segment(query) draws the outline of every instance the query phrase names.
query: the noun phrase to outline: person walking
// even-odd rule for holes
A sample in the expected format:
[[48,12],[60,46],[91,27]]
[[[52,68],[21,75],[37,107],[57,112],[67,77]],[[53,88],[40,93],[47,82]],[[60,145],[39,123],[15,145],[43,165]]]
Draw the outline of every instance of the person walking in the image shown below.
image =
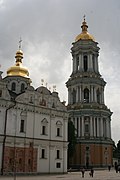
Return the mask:
[[84,178],[85,170],[83,167],[81,171],[82,173],[82,178]]
[[108,169],[110,172],[111,169],[111,165],[108,165]]
[[94,169],[92,167],[90,171],[90,176],[93,177],[94,171]]

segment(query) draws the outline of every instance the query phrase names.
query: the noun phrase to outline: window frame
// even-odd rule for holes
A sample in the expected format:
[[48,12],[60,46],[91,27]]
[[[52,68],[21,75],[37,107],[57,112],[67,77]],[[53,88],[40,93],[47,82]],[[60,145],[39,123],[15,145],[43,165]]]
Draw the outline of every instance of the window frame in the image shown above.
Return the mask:
[[20,132],[23,133],[25,132],[25,120],[21,119],[20,128]]
[[56,159],[60,159],[60,150],[57,149],[56,152]]
[[60,162],[56,162],[56,168],[61,168],[61,163]]
[[16,91],[16,83],[14,82],[12,82],[11,87],[11,91]]

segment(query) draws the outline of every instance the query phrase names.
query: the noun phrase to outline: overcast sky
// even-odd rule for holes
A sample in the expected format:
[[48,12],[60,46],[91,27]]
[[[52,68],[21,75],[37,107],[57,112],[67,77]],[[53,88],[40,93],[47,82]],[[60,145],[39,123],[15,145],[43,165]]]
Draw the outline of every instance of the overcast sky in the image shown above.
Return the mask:
[[59,93],[60,99],[67,101],[67,90],[65,83],[68,79],[72,71],[72,65],[71,48],[76,36],[81,32],[81,24],[83,20],[83,16],[85,13],[89,33],[93,35],[100,48],[99,59],[99,70],[107,84],[105,88],[105,104],[110,108],[113,113],[112,118],[112,138],[117,143],[120,138],[120,73],[120,0],[103,0],[105,1],[97,0],[0,0],[0,57],[1,71],[4,71],[3,76],[5,78],[7,69],[15,63],[15,54],[18,48],[18,42],[21,36],[22,40],[22,49],[24,53],[23,65],[29,69],[30,77],[32,80],[32,85],[36,88],[41,85],[41,78],[45,81],[44,86],[47,82],[47,87],[53,89],[53,85],[56,85],[56,89]]

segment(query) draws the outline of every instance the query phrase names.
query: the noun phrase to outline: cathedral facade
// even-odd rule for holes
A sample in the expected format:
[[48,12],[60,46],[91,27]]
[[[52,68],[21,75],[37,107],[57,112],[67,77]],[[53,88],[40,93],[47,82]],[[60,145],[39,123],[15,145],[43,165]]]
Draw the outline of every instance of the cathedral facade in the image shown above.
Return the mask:
[[99,71],[98,61],[99,51],[98,43],[97,43],[92,35],[88,33],[88,26],[84,18],[81,28],[82,28],[82,32],[76,37],[75,41],[72,45],[71,51],[72,55],[72,60],[73,64],[72,73],[70,77],[66,83],[68,90],[68,104],[69,120],[71,120],[75,126],[77,139],[77,143],[75,151],[73,158],[71,158],[70,163],[70,167],[87,167],[87,168],[91,166],[96,167],[105,167],[112,164],[112,148],[113,142],[111,138],[111,117],[112,113],[105,104],[104,99],[104,90],[106,83],[102,77]]
[[60,100],[58,94],[55,89],[52,93],[47,87],[41,86],[36,89],[31,85],[31,81],[28,70],[22,65],[23,53],[20,48],[16,53],[15,57],[16,61],[15,65],[11,67],[7,70],[7,76],[3,78],[0,71],[0,166],[1,174],[12,173],[29,173],[67,173],[67,131],[68,117],[67,110],[64,104]]

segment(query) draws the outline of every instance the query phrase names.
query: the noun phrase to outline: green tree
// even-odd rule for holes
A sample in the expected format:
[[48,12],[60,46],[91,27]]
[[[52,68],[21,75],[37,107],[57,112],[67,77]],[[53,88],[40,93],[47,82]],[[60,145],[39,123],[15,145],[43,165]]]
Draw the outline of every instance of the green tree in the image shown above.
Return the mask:
[[115,144],[114,140],[113,142],[113,158],[118,158],[117,155],[118,157],[117,146]]
[[73,123],[70,119],[68,122],[68,143],[69,141],[68,148],[68,164],[69,166],[70,158],[72,158],[75,151],[75,146],[77,142],[76,136],[75,133],[75,128]]
[[117,144],[117,154],[118,162],[120,162],[120,139]]

